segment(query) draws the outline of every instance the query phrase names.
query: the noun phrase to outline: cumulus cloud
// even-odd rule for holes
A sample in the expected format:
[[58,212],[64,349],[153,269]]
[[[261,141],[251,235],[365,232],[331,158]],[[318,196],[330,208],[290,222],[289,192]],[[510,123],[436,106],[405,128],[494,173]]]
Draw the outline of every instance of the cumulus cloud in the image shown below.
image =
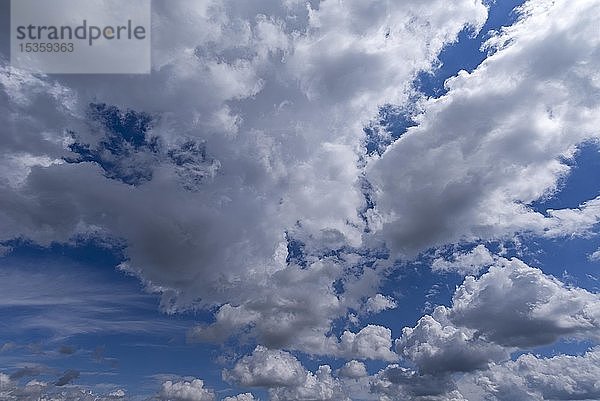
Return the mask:
[[414,363],[422,373],[466,372],[486,368],[490,361],[499,361],[508,359],[510,353],[503,347],[480,338],[477,331],[455,326],[448,318],[448,310],[443,307],[437,307],[433,314],[422,317],[414,328],[404,328],[401,337],[396,342],[396,347],[399,354]]
[[595,348],[580,356],[559,355],[547,358],[542,358],[529,354],[522,355],[514,361],[510,361],[502,364],[494,365],[488,370],[467,379],[476,384],[475,388],[467,386],[465,382],[460,385],[465,387],[465,393],[472,392],[472,399],[482,399],[482,393],[478,393],[477,390],[482,391],[487,400],[505,401],[518,399],[539,400],[591,400],[600,398],[600,387],[597,379],[600,374],[600,351]]
[[469,372],[487,368],[489,364],[508,360],[512,351],[550,344],[560,339],[586,339],[598,341],[600,333],[600,321],[599,296],[584,289],[569,287],[555,278],[516,259],[509,260],[498,257],[495,265],[479,278],[468,276],[454,293],[451,307],[438,306],[431,315],[422,316],[415,327],[404,328],[401,336],[396,342],[397,352],[404,358],[413,362],[423,374],[442,374],[458,372]]
[[305,378],[305,370],[299,361],[292,354],[279,350],[271,350],[258,345],[252,354],[244,357],[237,362],[233,369],[223,371],[223,379],[240,385],[252,387],[287,387],[301,384]]
[[412,370],[394,364],[387,367],[376,374],[372,382],[372,392],[382,395],[381,399],[385,401],[398,401],[407,399],[427,401],[436,401],[465,400],[460,393],[455,390],[455,384],[449,375],[422,375]]
[[355,379],[368,376],[368,373],[365,364],[359,361],[351,360],[343,365],[339,370],[339,376],[343,377]]
[[296,357],[287,352],[279,350],[269,350],[259,345],[253,353],[240,359],[231,370],[223,370],[223,378],[227,381],[241,386],[269,388],[270,399],[274,401],[325,401],[348,400],[343,384],[339,379],[332,376],[332,368],[327,365],[320,366],[314,373],[305,369]]
[[215,395],[213,391],[204,387],[204,382],[198,378],[191,381],[182,381],[176,382],[168,381],[164,382],[158,396],[159,400],[170,401],[215,401]]
[[539,269],[530,267],[517,259],[505,260],[490,268],[489,272],[479,278],[467,277],[462,285],[455,292],[449,312],[450,319],[457,324],[477,331],[480,336],[492,342],[506,346],[526,347],[543,345],[551,343],[562,337],[569,338],[588,338],[598,340],[600,333],[600,319],[599,296],[584,289],[567,286],[555,278],[545,274]]
[[370,297],[367,301],[365,305],[365,311],[368,313],[378,313],[385,310],[392,309],[396,308],[398,306],[395,300],[391,297],[380,294],[376,294],[374,297]]
[[327,365],[319,367],[315,373],[310,372],[306,372],[304,382],[300,385],[289,387],[279,387],[270,390],[270,396],[271,400],[276,401],[351,401],[346,394],[343,385],[338,379],[333,377],[331,368]]
[[[591,234],[600,219],[600,198],[585,200],[575,209],[537,211],[532,202],[552,195],[570,170],[567,162],[582,144],[597,139],[600,119],[598,8],[595,0],[529,0],[520,10],[518,22],[494,35],[485,45],[491,55],[477,68],[447,80],[447,96],[421,101],[414,127],[383,151],[367,156],[363,128],[385,104],[405,105],[414,94],[412,83],[419,71],[432,70],[440,51],[466,27],[477,32],[487,17],[486,2],[469,0],[385,2],[377,1],[246,2],[185,0],[154,2],[153,74],[136,77],[39,76],[0,65],[0,156],[0,244],[20,237],[44,245],[94,237],[122,245],[125,259],[120,268],[139,277],[148,290],[161,294],[163,310],[171,313],[194,308],[215,308],[215,322],[192,329],[190,339],[221,342],[231,335],[246,335],[261,345],[222,374],[224,379],[240,386],[268,388],[273,400],[346,400],[344,380],[334,377],[329,365],[310,372],[286,349],[345,358],[396,361],[399,355],[414,364],[414,369],[392,364],[372,377],[372,390],[384,399],[463,400],[453,374],[480,375],[475,385],[501,400],[503,374],[522,397],[596,396],[587,376],[578,376],[569,366],[596,358],[595,351],[583,357],[506,361],[510,350],[549,344],[560,338],[599,340],[599,295],[565,284],[522,262],[495,257],[483,246],[433,262],[432,269],[478,275],[482,267],[492,266],[479,278],[468,276],[455,293],[450,307],[440,307],[403,332],[394,353],[390,328],[372,325],[336,336],[331,331],[336,320],[393,308],[397,302],[379,293],[382,278],[396,257],[411,257],[434,246],[509,237],[525,233],[551,237]],[[214,392],[200,379],[163,383],[159,399],[193,401],[215,400]],[[339,370],[346,378],[365,378],[364,365],[356,361]],[[68,371],[55,384],[64,387],[77,377]],[[14,394],[29,391],[0,376]],[[17,295],[5,297],[5,304],[29,301]],[[564,377],[550,374],[562,364]],[[569,390],[555,383],[571,383]]]
[[[301,237],[330,251],[362,246],[365,223],[358,212],[366,207],[361,180],[364,149],[364,124],[376,116],[380,105],[406,103],[412,93],[411,84],[419,70],[431,70],[441,49],[467,27],[476,32],[486,19],[487,9],[481,1],[459,0],[449,9],[444,1],[385,3],[377,1],[272,2],[244,4],[212,1],[153,2],[153,74],[138,77],[36,76],[2,65],[1,124],[11,129],[2,138],[2,154],[12,157],[10,167],[2,170],[1,242],[21,236],[43,245],[90,234],[124,241],[127,261],[120,267],[139,276],[149,290],[163,294],[163,308],[169,312],[198,307],[226,306],[212,332],[196,333],[199,339],[225,338],[219,332],[250,327],[249,334],[269,346],[286,346],[322,354],[335,348],[336,339],[325,339],[334,319],[344,317],[350,308],[359,310],[361,301],[378,294],[370,284],[340,297],[332,285],[346,279],[348,263],[323,262],[322,248],[309,247],[308,272],[279,273],[296,267],[286,261],[289,237]],[[295,291],[299,279],[314,283],[322,297],[308,297]],[[249,313],[243,322],[230,314],[228,308],[242,308]],[[281,297],[272,297],[273,288],[281,289]],[[273,328],[280,319],[284,323],[279,331]]]
[[253,394],[249,393],[244,393],[234,396],[230,397],[226,397],[221,401],[256,401],[256,399]]
[[468,252],[453,252],[451,259],[438,258],[434,259],[431,265],[432,270],[438,272],[454,272],[464,276],[469,275],[476,275],[483,269],[492,265],[496,259],[485,246],[480,244],[478,245]]
[[349,331],[345,331],[342,335],[340,341],[340,349],[339,353],[344,356],[365,359],[376,359],[392,361],[397,359],[397,355],[391,350],[392,346],[391,329],[382,326],[368,325],[355,334]]
[[109,393],[108,396],[114,398],[118,399],[123,398],[125,397],[126,393],[123,389],[118,389]]
[[586,235],[598,221],[598,199],[583,201],[581,208],[538,212],[528,205],[556,191],[559,180],[570,172],[564,160],[572,157],[578,145],[598,137],[599,112],[597,71],[600,60],[597,51],[599,38],[595,33],[595,21],[599,11],[595,1],[570,2],[570,1],[527,1],[520,11],[521,19],[488,41],[486,47],[493,53],[471,73],[463,71],[446,82],[447,95],[425,102],[423,114],[417,119],[417,126],[411,128],[368,168],[367,176],[373,187],[375,209],[369,212],[372,227],[380,233],[396,254],[410,256],[430,247],[470,240],[511,238],[515,233],[532,232],[539,235],[554,236]]

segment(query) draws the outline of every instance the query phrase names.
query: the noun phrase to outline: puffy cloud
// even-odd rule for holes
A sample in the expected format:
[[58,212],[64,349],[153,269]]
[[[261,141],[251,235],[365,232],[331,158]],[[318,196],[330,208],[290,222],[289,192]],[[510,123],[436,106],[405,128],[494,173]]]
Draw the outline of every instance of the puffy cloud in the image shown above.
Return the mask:
[[109,393],[108,396],[114,398],[124,398],[126,394],[126,392],[122,389],[118,389]]
[[256,399],[253,394],[249,393],[244,393],[234,396],[230,397],[226,397],[221,401],[256,401]]
[[421,318],[414,328],[404,328],[400,339],[396,340],[396,347],[399,354],[403,357],[413,362],[418,367],[420,372],[431,374],[449,372],[466,372],[486,368],[490,361],[498,361],[508,359],[509,353],[504,347],[491,343],[481,338],[476,330],[471,330],[461,327],[456,327],[448,318],[448,310],[443,307],[437,307],[432,315],[427,315]]
[[[473,394],[473,400],[482,399],[504,401],[519,399],[538,400],[590,400],[600,398],[600,387],[598,383],[598,378],[600,374],[600,351],[595,348],[580,356],[560,355],[548,358],[540,358],[530,354],[521,355],[517,360],[493,366],[487,371],[483,372],[467,379],[477,384],[475,389],[465,386],[465,394],[470,390]],[[475,392],[478,390],[483,391],[484,396]]]
[[282,387],[271,389],[270,394],[271,400],[276,401],[351,401],[346,394],[344,389],[342,383],[331,375],[331,368],[326,365],[319,367],[315,373],[307,372],[305,378],[304,382],[300,385],[289,387]]
[[380,394],[383,401],[398,401],[408,399],[412,400],[433,401],[448,401],[452,400],[459,401],[465,400],[459,392],[455,389],[455,384],[449,375],[422,375],[409,369],[394,364],[387,367],[375,375],[372,382],[372,391],[377,394]]
[[300,362],[292,354],[279,350],[271,350],[258,345],[252,354],[244,357],[237,362],[233,369],[223,371],[223,378],[228,381],[244,386],[255,387],[287,387],[301,384],[305,379],[305,370]]
[[401,337],[396,342],[396,349],[400,356],[414,363],[421,374],[445,375],[457,372],[469,372],[488,369],[489,364],[508,360],[512,351],[550,344],[560,339],[590,339],[597,342],[600,337],[600,321],[599,296],[584,289],[567,286],[552,276],[544,274],[541,270],[529,266],[517,259],[509,260],[496,256],[496,264],[478,279],[469,275],[454,293],[451,307],[438,306],[431,315],[424,315],[414,327],[404,327]]
[[396,308],[398,306],[395,300],[391,297],[380,294],[376,294],[374,297],[370,297],[367,301],[365,307],[365,311],[368,313],[378,313],[385,310],[392,309]]
[[204,382],[198,378],[191,381],[184,381],[176,382],[168,381],[164,382],[158,396],[159,400],[172,401],[212,401],[215,399],[215,395],[213,391],[204,387]]
[[467,253],[459,252],[454,252],[450,261],[442,258],[437,258],[433,260],[431,267],[433,271],[440,272],[455,272],[463,276],[470,275],[476,275],[483,269],[492,265],[496,259],[485,246],[480,244],[468,252]]
[[377,359],[391,361],[397,360],[398,356],[391,350],[392,346],[391,330],[382,326],[368,325],[355,334],[349,331],[345,331],[340,338],[340,354],[349,357],[364,359]]
[[527,347],[548,344],[560,338],[588,338],[596,340],[600,338],[600,297],[581,288],[568,287],[555,278],[545,274],[539,269],[530,267],[516,259],[508,260],[502,258],[499,264],[491,267],[489,272],[479,278],[467,277],[454,294],[451,308],[448,313],[452,323],[478,331],[478,335],[487,340],[505,346]]
[[581,2],[540,0],[526,2],[519,12],[521,16],[517,22],[489,40],[486,46],[493,53],[471,73],[463,71],[446,82],[448,93],[438,99],[430,99],[423,104],[423,114],[417,118],[417,126],[411,128],[368,168],[367,178],[372,184],[375,209],[369,211],[370,227],[378,231],[395,254],[412,256],[427,248],[464,241],[509,238],[518,233],[529,232],[549,236],[585,235],[598,223],[598,198],[584,203],[580,208],[539,212],[527,205],[556,191],[559,180],[570,171],[564,159],[573,157],[578,145],[598,137],[600,87],[597,73],[600,63],[597,50],[600,39],[594,33],[599,11],[595,0]]
[[333,377],[331,368],[326,365],[320,366],[315,373],[306,370],[294,356],[287,352],[279,350],[270,350],[258,345],[253,353],[240,359],[231,370],[223,370],[223,377],[226,381],[243,386],[268,388],[272,401],[330,401],[347,399],[342,384],[338,379]]
[[343,365],[339,370],[339,376],[349,378],[356,379],[368,376],[368,373],[365,364],[359,361],[351,360]]
[[[336,349],[336,339],[327,338],[333,320],[344,317],[349,310],[378,292],[371,286],[357,286],[342,298],[332,285],[347,278],[346,264],[321,267],[317,251],[304,274],[286,262],[287,235],[295,234],[333,250],[361,246],[364,223],[358,212],[366,206],[361,185],[364,124],[376,115],[381,104],[404,104],[411,94],[411,83],[419,70],[430,69],[444,45],[453,41],[466,25],[477,31],[488,14],[482,1],[458,0],[449,8],[443,0],[414,1],[390,4],[373,1],[269,2],[226,2],[208,1],[153,2],[153,74],[133,77],[35,76],[3,65],[1,73],[0,126],[10,127],[2,138],[2,153],[10,163],[1,173],[0,241],[23,237],[43,245],[92,235],[123,241],[128,262],[121,267],[139,276],[150,290],[163,294],[163,308],[171,313],[187,308],[225,306],[211,331],[196,334],[203,339],[225,338],[218,333],[251,327],[249,334],[264,344],[326,353]],[[323,297],[315,300],[295,289],[299,279],[310,281]],[[249,313],[242,320],[232,307]],[[150,118],[151,124],[138,124],[135,119]],[[109,105],[91,107],[92,102]]]

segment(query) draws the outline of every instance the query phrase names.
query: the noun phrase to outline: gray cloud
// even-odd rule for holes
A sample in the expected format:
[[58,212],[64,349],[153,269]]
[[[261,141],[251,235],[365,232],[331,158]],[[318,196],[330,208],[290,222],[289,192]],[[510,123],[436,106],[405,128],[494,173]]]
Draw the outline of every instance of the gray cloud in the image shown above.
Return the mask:
[[[476,392],[483,390],[489,400],[498,401],[521,399],[536,400],[592,400],[600,398],[600,389],[598,385],[598,378],[600,374],[599,353],[598,349],[594,348],[580,356],[559,355],[547,358],[541,358],[530,354],[522,355],[516,360],[492,366],[489,370],[465,379],[465,383],[460,383],[461,387],[465,387],[465,393],[472,392],[474,398],[468,399],[480,399]],[[466,382],[475,383],[475,388],[468,386]]]
[[[286,346],[321,354],[337,349],[336,339],[327,338],[332,323],[377,294],[378,273],[364,272],[365,285],[348,269],[361,262],[353,251],[343,251],[338,261],[327,260],[321,248],[341,250],[362,247],[365,224],[359,213],[366,205],[360,182],[365,122],[377,115],[380,104],[404,104],[412,94],[411,83],[419,71],[430,69],[444,45],[453,41],[465,26],[476,31],[483,23],[488,12],[482,2],[459,0],[449,13],[443,0],[404,3],[358,2],[269,3],[250,2],[243,7],[234,2],[154,2],[153,75],[136,77],[112,77],[110,81],[86,76],[39,77],[2,66],[1,126],[10,128],[2,138],[6,162],[2,163],[0,206],[1,241],[22,236],[43,245],[92,235],[123,242],[128,261],[121,268],[139,276],[149,290],[162,294],[164,311],[175,312],[189,308],[232,307],[248,314],[242,319],[223,316],[213,329],[193,333],[196,339],[225,338],[218,333],[249,330],[248,335],[270,346]],[[90,103],[99,101],[118,108],[117,116],[151,115],[153,124],[146,134],[160,143],[160,147],[123,145],[118,152],[99,153],[99,145],[114,133],[89,111]],[[306,249],[313,255],[306,270],[286,264],[287,233],[320,245]],[[71,131],[91,157],[73,153]],[[345,281],[349,290],[343,297],[335,292],[334,284]],[[297,290],[302,282],[323,296],[307,296],[313,290]],[[196,148],[196,160],[177,150]]]
[[69,370],[65,371],[63,375],[59,377],[55,383],[55,386],[59,387],[62,386],[69,384],[75,380],[80,377],[80,372],[76,370]]

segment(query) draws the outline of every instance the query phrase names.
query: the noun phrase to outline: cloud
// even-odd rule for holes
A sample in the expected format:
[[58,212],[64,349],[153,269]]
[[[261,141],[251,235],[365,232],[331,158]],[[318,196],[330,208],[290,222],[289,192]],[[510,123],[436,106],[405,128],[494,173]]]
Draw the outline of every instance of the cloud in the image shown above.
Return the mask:
[[237,362],[233,369],[223,371],[223,376],[224,380],[240,385],[250,387],[287,387],[301,384],[305,378],[305,371],[301,363],[292,354],[279,350],[271,350],[258,345],[252,354],[244,357]]
[[52,371],[48,367],[43,365],[36,364],[34,365],[28,365],[21,368],[11,374],[10,377],[11,380],[17,380],[21,379],[25,377],[38,376],[45,373],[49,373]]
[[[140,318],[140,312],[155,308],[155,302],[151,296],[132,292],[132,287],[116,284],[87,269],[67,264],[59,266],[52,264],[43,264],[42,268],[30,266],[26,263],[15,264],[9,262],[0,270],[0,309],[20,308],[24,311],[22,315],[8,314],[5,318],[7,323],[6,332],[12,335],[19,335],[28,330],[44,330],[57,337],[67,337],[79,334],[104,332],[137,333],[143,332],[166,333],[176,330],[185,330],[184,326],[169,321],[165,318]],[[60,348],[59,352],[66,353],[72,350]]]
[[108,396],[117,399],[124,398],[126,394],[126,392],[122,389],[118,389],[109,393]]
[[370,297],[367,301],[365,305],[365,311],[368,313],[374,313],[372,314],[378,313],[382,311],[396,308],[398,306],[395,300],[391,297],[380,294],[376,294],[374,297]]
[[453,253],[451,260],[440,258],[434,259],[431,266],[432,270],[436,272],[454,272],[463,276],[470,275],[476,275],[483,269],[492,265],[496,259],[485,246],[480,244],[475,247],[467,253],[459,252]]
[[466,372],[486,368],[490,361],[500,361],[508,359],[510,353],[503,347],[480,338],[478,331],[456,326],[448,318],[448,310],[443,307],[437,307],[432,315],[427,315],[421,318],[414,328],[404,328],[401,336],[396,342],[397,352],[403,357],[411,361],[418,367],[420,372],[430,374],[450,372]]
[[376,374],[372,382],[372,392],[382,395],[382,400],[387,401],[398,401],[406,399],[434,401],[465,400],[455,389],[455,385],[450,376],[446,375],[421,375],[416,372],[395,364],[387,367]]
[[[415,369],[394,364],[367,378],[382,399],[464,400],[456,375],[482,375],[476,385],[484,395],[503,393],[500,386],[479,384],[503,382],[492,374],[512,376],[514,387],[533,397],[564,397],[558,382],[574,383],[572,396],[593,395],[586,376],[551,376],[550,371],[569,358],[557,355],[561,362],[521,360],[525,375],[517,381],[507,356],[512,350],[550,344],[561,338],[599,340],[598,295],[563,283],[520,261],[494,257],[482,246],[433,263],[434,270],[478,275],[482,266],[492,266],[479,278],[468,276],[455,293],[450,307],[440,307],[404,331],[393,352],[391,330],[377,324],[333,335],[334,322],[393,308],[397,302],[380,294],[381,282],[396,257],[409,258],[435,246],[532,234],[549,238],[592,234],[600,218],[600,198],[583,201],[577,209],[537,211],[531,204],[556,192],[579,145],[598,139],[600,97],[597,23],[600,13],[595,1],[531,0],[521,8],[517,23],[492,36],[485,46],[491,55],[471,73],[463,72],[447,81],[448,94],[438,99],[420,99],[414,127],[383,151],[367,156],[364,128],[387,103],[402,106],[414,98],[413,80],[420,71],[433,69],[440,51],[466,27],[477,32],[487,17],[485,2],[468,0],[388,2],[375,1],[245,2],[154,1],[153,75],[135,77],[37,76],[2,65],[0,72],[0,123],[7,135],[0,135],[0,243],[21,238],[46,246],[53,243],[75,243],[76,238],[97,238],[123,247],[125,259],[119,268],[137,276],[149,291],[160,294],[162,310],[170,313],[199,308],[215,310],[215,322],[192,329],[190,339],[222,342],[232,335],[262,344],[223,373],[223,379],[240,386],[267,388],[273,400],[346,400],[346,379],[335,378],[329,365],[309,372],[288,349],[348,359],[396,360],[402,355]],[[112,319],[123,310],[114,304],[129,299],[86,286],[65,298],[63,285],[73,277],[23,277],[9,271],[0,305],[32,308],[50,304],[52,313],[37,314],[18,328],[50,328],[70,335],[90,332],[159,330],[143,321]],[[163,382],[159,398],[184,401],[214,400],[214,392],[196,380]],[[339,370],[353,378],[365,373],[357,361]],[[76,377],[68,372],[56,382],[64,387]],[[530,370],[546,380],[537,388]],[[22,296],[35,287],[39,298]]]
[[158,396],[159,400],[170,401],[214,401],[215,395],[213,391],[205,388],[203,380],[197,379],[190,381],[184,381],[176,382],[168,381],[164,382]]
[[[195,333],[197,339],[226,338],[220,332],[244,330],[259,343],[327,354],[336,348],[337,339],[328,338],[332,323],[377,294],[377,275],[365,271],[369,285],[355,285],[354,252],[347,249],[362,247],[365,224],[359,213],[366,205],[361,180],[365,152],[363,127],[386,104],[405,104],[412,95],[412,82],[420,70],[430,70],[443,46],[454,41],[465,26],[476,32],[484,23],[488,11],[482,1],[459,0],[449,10],[445,1],[386,3],[370,0],[366,2],[250,2],[243,6],[231,1],[153,2],[153,74],[138,77],[36,76],[1,65],[0,125],[11,128],[2,137],[2,154],[16,158],[1,174],[0,223],[3,228],[0,242],[22,237],[43,245],[91,235],[122,241],[127,262],[120,267],[140,277],[149,290],[162,294],[162,308],[168,312],[228,305],[250,313],[245,320],[223,315],[212,330]],[[289,236],[311,239],[306,253],[311,255],[306,271],[286,262]],[[296,289],[303,280],[323,296],[314,298]],[[335,292],[334,284],[343,282],[354,289],[343,296]],[[340,253],[338,262],[326,260],[332,248]],[[150,117],[150,124],[138,123]]]
[[496,263],[478,279],[469,275],[454,293],[451,307],[438,306],[431,315],[424,315],[414,327],[404,327],[401,337],[396,340],[396,349],[399,355],[415,364],[421,374],[445,375],[451,373],[484,370],[491,364],[508,360],[511,353],[517,350],[550,344],[562,339],[573,339],[598,341],[600,333],[600,321],[599,296],[584,289],[568,286],[538,269],[529,266],[517,259],[509,260],[495,256]]
[[60,347],[58,351],[60,354],[67,355],[71,355],[75,353],[76,351],[76,349],[74,347],[66,345],[64,345]]
[[69,384],[81,376],[79,371],[70,369],[70,370],[65,371],[63,375],[59,377],[55,383],[55,386],[60,387]]
[[21,385],[16,381],[10,380],[8,376],[0,372],[0,398],[4,401],[37,401],[41,400],[64,401],[113,401],[121,399],[125,396],[124,390],[120,389],[111,392],[107,394],[100,394],[95,392],[84,386],[68,385],[56,387],[46,382],[35,380],[31,380]]
[[446,81],[448,93],[440,98],[427,100],[415,126],[389,147],[386,152],[367,167],[367,179],[372,183],[375,208],[368,212],[371,227],[381,236],[396,255],[411,257],[428,248],[465,241],[508,238],[524,233],[553,237],[589,234],[598,222],[598,198],[583,202],[581,208],[539,212],[531,207],[532,202],[556,193],[559,180],[571,171],[565,160],[572,158],[578,146],[598,138],[598,125],[600,121],[597,72],[600,61],[597,51],[599,40],[595,32],[595,18],[599,16],[595,1],[570,2],[528,1],[520,11],[518,21],[491,38],[486,45],[491,54],[471,73],[464,71]]
[[391,350],[392,346],[391,330],[382,326],[368,325],[355,334],[349,331],[345,331],[340,338],[340,354],[350,358],[371,359],[392,361],[397,360],[398,356]]
[[549,344],[560,338],[581,338],[598,339],[600,332],[600,321],[599,296],[584,289],[569,287],[538,269],[530,267],[516,259],[508,260],[502,258],[500,263],[490,268],[489,272],[479,278],[467,277],[453,296],[452,307],[448,312],[449,318],[454,323],[477,331],[478,335],[491,342],[504,346],[529,347]]
[[[483,391],[487,396],[486,400],[505,401],[518,399],[539,400],[591,400],[600,398],[600,389],[597,378],[600,373],[600,353],[596,347],[580,356],[559,355],[547,358],[542,358],[529,354],[522,355],[514,361],[510,361],[502,364],[494,365],[488,371],[482,372],[469,378],[476,386],[475,390],[461,383],[465,387],[465,392],[471,390],[476,397],[476,390]],[[476,400],[480,398],[468,398]]]
[[226,397],[221,401],[256,401],[256,398],[250,393],[243,393],[235,396],[227,397]]
[[368,376],[368,373],[365,364],[359,361],[353,360],[347,362],[340,368],[338,373],[342,377],[350,378],[355,379]]
[[597,262],[600,261],[600,249],[597,250],[588,256],[588,259],[593,262]]
[[269,390],[270,399],[274,401],[298,401],[302,400],[323,401],[340,401],[348,399],[345,393],[343,385],[339,379],[333,377],[331,368],[327,365],[320,366],[314,373],[305,369],[296,357],[287,352],[279,350],[269,350],[259,345],[253,353],[240,359],[231,370],[223,370],[223,379],[237,385],[249,387],[261,387]]
[[307,372],[303,384],[290,387],[280,387],[269,390],[270,400],[276,401],[350,401],[343,387],[342,383],[331,375],[331,369],[327,364],[319,367],[315,373]]

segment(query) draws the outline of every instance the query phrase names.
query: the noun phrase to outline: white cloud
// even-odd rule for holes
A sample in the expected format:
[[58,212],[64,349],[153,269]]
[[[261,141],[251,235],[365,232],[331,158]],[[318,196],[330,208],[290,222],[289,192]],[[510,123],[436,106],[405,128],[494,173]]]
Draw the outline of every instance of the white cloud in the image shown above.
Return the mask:
[[351,401],[345,393],[342,383],[331,375],[331,368],[326,365],[319,367],[315,373],[309,372],[306,373],[305,380],[301,385],[290,387],[282,387],[271,389],[270,394],[271,401]]
[[396,308],[398,306],[395,300],[391,297],[380,294],[377,294],[373,297],[371,297],[366,301],[365,310],[368,313],[378,313],[385,310],[392,309]]
[[42,330],[50,332],[52,336],[65,337],[81,334],[108,332],[115,333],[131,333],[152,332],[159,335],[185,330],[186,325],[173,322],[165,317],[141,318],[140,313],[145,309],[153,307],[155,300],[149,295],[132,292],[132,287],[114,283],[88,269],[63,263],[60,267],[54,263],[40,264],[32,266],[22,262],[17,265],[7,264],[0,270],[0,308],[19,308],[24,313],[4,316],[5,333],[10,336],[20,336],[24,330]]
[[398,356],[391,350],[392,346],[391,330],[383,326],[369,325],[362,329],[357,333],[353,333],[349,331],[345,331],[340,338],[340,354],[349,358],[371,359],[392,361],[397,360]]
[[[580,356],[560,355],[543,359],[530,354],[521,355],[517,360],[491,366],[490,370],[476,374],[459,381],[459,386],[472,401],[482,400],[505,401],[518,399],[539,400],[594,400],[600,398],[600,387],[597,382],[600,374],[600,352],[595,348]],[[475,387],[470,387],[471,383],[475,383]]]
[[600,261],[600,249],[597,250],[588,256],[588,259],[593,262],[597,262]]
[[205,388],[203,380],[197,379],[190,381],[183,381],[177,382],[167,381],[162,384],[161,390],[158,396],[160,400],[171,401],[214,401],[215,395],[213,391]]
[[572,157],[578,145],[598,137],[600,87],[598,73],[600,58],[596,52],[600,39],[595,33],[600,11],[595,0],[577,2],[540,0],[527,2],[518,22],[490,40],[487,46],[496,52],[471,73],[463,71],[446,82],[448,95],[426,101],[417,124],[390,147],[386,153],[368,167],[368,178],[373,185],[376,207],[370,214],[371,224],[396,254],[412,256],[429,247],[471,240],[511,238],[515,234],[526,232],[549,236],[586,235],[598,221],[598,199],[590,200],[579,209],[550,211],[546,215],[536,212],[527,205],[556,191],[559,180],[570,171],[563,159]]
[[[286,232],[312,239],[312,243],[330,247],[361,246],[364,223],[357,212],[366,205],[360,184],[365,122],[375,117],[380,104],[404,104],[411,93],[411,83],[419,70],[430,69],[444,45],[454,40],[465,25],[477,30],[486,19],[487,9],[480,1],[459,0],[449,9],[443,0],[402,2],[357,1],[287,2],[226,2],[206,1],[153,2],[153,74],[138,77],[118,76],[107,80],[84,76],[38,77],[3,66],[0,125],[12,128],[1,139],[4,154],[23,155],[29,160],[55,160],[74,155],[65,149],[67,129],[76,133],[80,141],[95,146],[107,130],[98,122],[89,121],[89,102],[100,102],[156,116],[149,134],[159,138],[162,148],[155,154],[145,149],[119,159],[120,173],[142,169],[153,178],[135,186],[125,184],[92,162],[76,164],[23,163],[10,185],[2,181],[0,223],[3,228],[0,241],[22,236],[43,245],[67,241],[75,235],[91,231],[126,242],[127,270],[138,275],[150,290],[161,292],[166,311],[221,305],[250,312],[244,319],[230,315],[216,318],[223,327],[196,337],[214,340],[219,332],[252,326],[250,334],[261,343],[323,353],[336,349],[336,340],[327,338],[333,320],[346,316],[349,308],[360,309],[359,301],[376,295],[377,288],[357,286],[341,300],[332,284],[347,279],[345,266],[314,266],[320,255],[308,261],[308,273],[297,273],[301,280],[310,281],[323,297],[312,297],[298,292],[296,273],[286,273]],[[181,166],[169,159],[169,154],[190,140],[205,146],[206,159]]]
[[56,387],[46,382],[35,380],[31,380],[24,384],[19,384],[17,380],[11,380],[9,376],[0,372],[0,400],[5,401],[84,401],[113,401],[124,398],[124,390],[118,390],[105,395],[99,394],[85,387],[71,385],[63,387]]
[[422,373],[466,372],[486,368],[490,361],[500,361],[508,359],[509,353],[505,348],[482,339],[477,331],[455,326],[448,318],[448,310],[443,307],[437,307],[433,314],[422,317],[414,328],[404,328],[400,339],[396,340],[397,352],[403,357],[413,362]]
[[223,377],[225,380],[239,385],[251,387],[287,387],[302,384],[305,378],[305,370],[299,361],[292,355],[284,351],[278,350],[271,350],[258,345],[252,354],[244,357],[237,362],[233,369],[223,371]]
[[257,400],[252,393],[243,393],[235,396],[230,397],[226,397],[221,401],[255,401]]
[[[525,232],[551,237],[589,234],[600,218],[599,197],[575,209],[536,212],[527,205],[552,193],[569,170],[563,158],[572,157],[580,144],[598,137],[600,86],[597,23],[600,13],[596,0],[529,1],[519,21],[487,42],[494,54],[472,73],[462,72],[447,82],[448,95],[424,101],[419,123],[378,158],[363,160],[363,125],[375,116],[379,105],[407,103],[417,71],[431,69],[440,50],[468,24],[478,30],[487,16],[484,3],[470,0],[385,2],[377,1],[267,2],[155,1],[153,20],[156,27],[153,75],[136,77],[38,77],[3,66],[0,75],[0,124],[9,129],[0,138],[3,159],[0,176],[0,241],[21,237],[46,245],[89,233],[125,240],[127,263],[121,267],[138,275],[151,291],[162,293],[165,311],[218,306],[215,325],[196,328],[191,337],[209,341],[245,332],[263,345],[349,358],[396,361],[389,328],[370,325],[355,333],[346,330],[338,340],[331,333],[332,323],[352,310],[373,313],[396,305],[378,292],[382,267],[347,248],[386,244],[396,256],[414,255],[430,247],[469,240],[501,239]],[[456,292],[451,308],[441,308],[404,331],[396,349],[422,371],[418,372],[393,364],[376,375],[373,387],[384,399],[462,400],[449,372],[485,369],[489,363],[502,360],[506,349],[547,344],[562,338],[599,338],[598,294],[570,287],[520,262],[495,259],[490,271],[478,279],[469,276]],[[139,150],[120,167],[124,170],[148,169],[153,179],[131,186],[93,162],[74,164],[55,162],[73,154],[66,149],[68,129],[76,132],[80,141],[94,147],[108,130],[97,121],[89,121],[89,102],[98,101],[156,116],[149,134],[161,139],[159,151]],[[225,379],[242,386],[270,388],[274,400],[344,400],[343,381],[333,377],[328,365],[310,373],[291,353],[261,346],[222,374]],[[165,382],[159,396],[176,400],[214,400],[214,394],[201,380]],[[472,254],[456,254],[453,261],[439,261],[434,269],[473,273],[491,261],[483,248]],[[305,241],[305,266],[286,264],[288,235]],[[365,208],[361,185],[364,164],[376,207],[367,212],[370,235],[357,211]],[[177,164],[171,157],[191,140],[196,148],[191,161]],[[520,364],[542,372],[551,387],[546,361],[536,364],[524,358]],[[4,302],[30,302],[17,294]],[[586,377],[573,387],[589,390]],[[547,393],[525,388],[536,397]]]
[[496,259],[485,246],[480,244],[468,252],[467,253],[459,252],[453,253],[451,261],[441,258],[437,258],[433,260],[431,267],[433,271],[440,272],[455,272],[463,276],[470,275],[476,275],[483,269],[492,265]]
[[269,389],[270,399],[274,401],[342,401],[347,399],[343,389],[343,385],[338,379],[333,377],[331,368],[326,365],[320,366],[315,373],[306,370],[294,356],[287,352],[279,350],[269,350],[259,345],[253,353],[240,359],[232,369],[223,371],[224,380],[238,385],[252,387],[261,387]]
[[368,373],[365,364],[359,361],[351,360],[342,366],[339,371],[339,376],[349,378],[356,379],[368,376]]
[[118,389],[113,391],[108,394],[109,397],[118,398],[124,398],[126,394],[126,392],[122,389]]
[[452,307],[448,312],[449,319],[456,324],[475,330],[482,338],[500,345],[522,347],[537,346],[551,343],[562,337],[567,338],[587,338],[596,340],[600,338],[600,296],[584,289],[569,287],[538,269],[530,267],[516,259],[511,260],[501,259],[498,264],[490,268],[489,272],[479,278],[467,277],[464,282],[456,291],[453,297]]

